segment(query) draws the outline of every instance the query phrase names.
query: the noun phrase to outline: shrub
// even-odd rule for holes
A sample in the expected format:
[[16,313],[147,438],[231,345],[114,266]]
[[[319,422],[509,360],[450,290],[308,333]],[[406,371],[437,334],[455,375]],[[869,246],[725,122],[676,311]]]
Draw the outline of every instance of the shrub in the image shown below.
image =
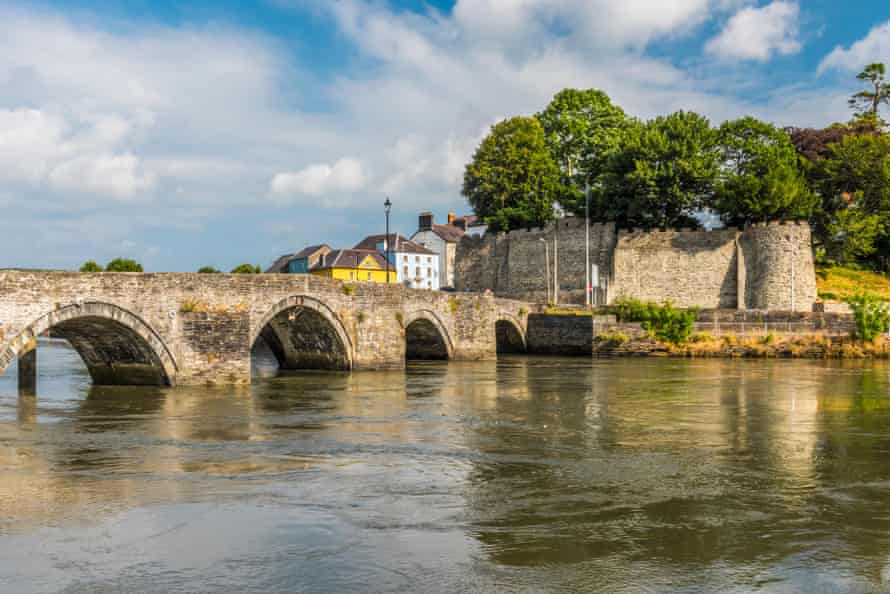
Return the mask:
[[452,314],[456,313],[458,310],[459,306],[459,302],[455,297],[451,297],[449,301],[449,307]]
[[654,311],[658,309],[657,305],[651,302],[644,302],[640,300],[631,298],[620,298],[612,305],[612,310],[620,322],[644,322],[651,319]]
[[341,290],[344,295],[348,296],[352,296],[355,292],[355,285],[351,284],[343,284]]
[[364,322],[366,318],[366,314],[362,311],[358,311],[357,313],[356,311],[356,319],[358,323],[362,323]]
[[80,272],[85,273],[103,272],[104,269],[97,263],[93,260],[89,260],[84,263],[80,269]]
[[651,308],[648,319],[642,321],[642,327],[653,337],[659,341],[675,345],[685,344],[689,342],[697,315],[696,310],[676,310],[669,301],[660,307],[655,306]]
[[143,268],[141,264],[132,259],[120,258],[116,258],[108,263],[104,269],[108,272],[143,272]]
[[862,294],[847,298],[846,301],[853,311],[855,323],[854,337],[869,342],[873,341],[890,328],[890,307],[873,295],[867,294]]
[[706,332],[697,332],[699,333],[692,334],[690,338],[690,342],[699,344],[710,343],[715,342],[717,339],[712,335]]
[[204,266],[200,268],[199,268],[197,272],[199,273],[206,274],[217,274],[221,271],[211,266]]
[[616,345],[621,345],[627,343],[630,339],[626,334],[620,333],[604,333],[596,336],[596,341]]
[[262,272],[261,266],[256,266],[246,263],[238,266],[232,269],[230,273],[237,274],[258,274]]

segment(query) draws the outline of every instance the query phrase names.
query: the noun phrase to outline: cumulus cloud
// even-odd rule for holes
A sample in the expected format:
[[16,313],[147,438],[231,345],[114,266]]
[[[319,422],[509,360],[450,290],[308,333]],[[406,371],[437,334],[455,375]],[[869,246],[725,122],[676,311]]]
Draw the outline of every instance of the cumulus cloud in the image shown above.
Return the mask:
[[127,199],[154,186],[155,180],[153,174],[142,171],[138,159],[133,155],[128,153],[121,155],[102,155],[80,156],[60,164],[53,169],[49,176],[49,181],[53,187],[63,191],[80,192],[90,192],[107,195],[117,199]]
[[778,0],[760,8],[748,7],[740,10],[732,16],[723,30],[706,44],[706,51],[723,59],[732,59],[751,60],[765,62],[775,54],[788,55],[799,53],[801,46],[799,39],[799,5],[795,2]]
[[273,196],[286,198],[297,196],[318,196],[329,193],[354,193],[364,188],[367,182],[367,175],[361,162],[357,159],[347,157],[339,160],[332,164],[318,164],[310,165],[296,172],[285,172],[277,173],[273,178],[270,185],[270,191]]
[[890,21],[873,28],[864,38],[853,43],[849,48],[837,47],[821,62],[818,71],[822,73],[830,69],[858,71],[864,66],[871,63],[885,61],[890,57]]

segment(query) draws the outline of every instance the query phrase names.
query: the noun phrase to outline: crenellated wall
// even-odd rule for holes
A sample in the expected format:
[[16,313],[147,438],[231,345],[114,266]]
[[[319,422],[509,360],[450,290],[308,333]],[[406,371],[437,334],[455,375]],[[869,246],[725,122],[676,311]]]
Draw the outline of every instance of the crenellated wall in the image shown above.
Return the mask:
[[[616,231],[613,224],[594,224],[590,231],[590,262],[599,266],[602,277],[596,303],[611,302],[620,297],[631,297],[658,302],[670,301],[682,307],[810,311],[817,297],[810,227],[805,223],[773,223],[744,229],[657,231]],[[585,260],[584,220],[567,218],[543,229],[520,230],[504,234],[465,238],[458,246],[455,279],[458,290],[491,291],[502,296],[535,301],[546,301],[547,291],[545,253],[549,249],[552,266],[555,238],[558,252],[559,303],[584,303]]]

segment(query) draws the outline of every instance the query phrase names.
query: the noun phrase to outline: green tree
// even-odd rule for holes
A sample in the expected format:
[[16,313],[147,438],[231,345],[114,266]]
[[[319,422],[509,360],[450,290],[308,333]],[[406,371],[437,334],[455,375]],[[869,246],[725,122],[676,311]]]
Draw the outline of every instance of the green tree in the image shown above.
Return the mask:
[[695,113],[681,111],[668,116],[659,117],[644,124],[637,123],[628,127],[624,143],[609,159],[603,181],[603,191],[593,210],[595,217],[601,220],[614,221],[621,227],[695,227],[700,225],[694,216],[697,210],[708,205],[718,171],[716,136],[707,119]]
[[108,272],[143,272],[143,268],[141,264],[132,259],[120,258],[116,258],[108,263],[104,269]]
[[866,341],[873,341],[880,335],[890,329],[890,307],[873,295],[862,294],[846,299],[853,312],[856,325],[854,337]]
[[103,272],[103,268],[99,264],[93,260],[88,260],[80,267],[80,272],[86,273]]
[[793,219],[809,219],[817,204],[816,196],[811,192],[801,169],[795,148],[786,132],[752,117],[748,117],[724,123],[718,130],[720,166],[712,207],[727,225],[741,226],[756,222]]
[[[840,143],[829,146],[829,155],[816,163],[814,177],[822,202],[821,209],[816,218],[817,231],[830,258],[843,262],[857,254],[860,258],[870,253],[868,264],[886,270],[890,253],[890,137],[881,134],[847,135]],[[838,235],[840,233],[860,232],[864,235],[857,237]],[[873,235],[872,245],[868,246],[869,235]],[[846,215],[841,213],[853,211]]]
[[885,81],[886,71],[885,63],[874,63],[866,66],[856,77],[867,85],[868,89],[855,93],[849,100],[849,105],[854,111],[857,117],[875,122],[881,122],[879,111],[882,104],[890,104],[890,85]]
[[232,269],[230,273],[239,274],[258,274],[262,272],[260,266],[255,266],[250,264],[244,263]]
[[204,266],[200,268],[199,268],[197,272],[199,273],[206,274],[216,274],[220,273],[220,270],[216,269],[215,267],[209,266]]
[[564,89],[555,95],[551,102],[537,117],[543,127],[548,148],[562,173],[561,179],[564,191],[559,198],[560,205],[567,211],[583,216],[585,212],[585,189],[589,185],[592,192],[598,192],[608,156],[620,146],[627,123],[624,111],[612,103],[607,94],[597,89],[580,90],[576,89]]
[[475,153],[465,171],[462,192],[478,216],[493,230],[507,231],[512,229],[543,225],[554,218],[553,206],[561,190],[559,170],[546,145],[542,126],[537,119],[528,117],[515,117],[494,125]]

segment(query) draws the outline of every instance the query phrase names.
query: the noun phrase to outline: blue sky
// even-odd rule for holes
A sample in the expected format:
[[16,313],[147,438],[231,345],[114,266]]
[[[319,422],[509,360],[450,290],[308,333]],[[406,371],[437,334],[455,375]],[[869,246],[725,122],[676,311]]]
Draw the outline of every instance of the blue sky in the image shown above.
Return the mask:
[[491,124],[504,117],[537,112],[561,87],[602,88],[631,114],[643,118],[684,108],[702,112],[715,122],[750,114],[783,125],[822,126],[848,117],[845,98],[856,89],[855,73],[868,61],[890,61],[890,3],[883,0],[471,0],[296,0],[175,2],[171,0],[0,2],[0,266],[75,268],[86,259],[137,258],[150,270],[194,270],[205,263],[226,269],[245,261],[267,265],[278,255],[318,241],[349,247],[365,235],[383,230],[383,199],[393,197],[393,226],[407,235],[415,229],[417,212],[430,209],[443,219],[448,210],[467,211],[459,190],[463,166]]

